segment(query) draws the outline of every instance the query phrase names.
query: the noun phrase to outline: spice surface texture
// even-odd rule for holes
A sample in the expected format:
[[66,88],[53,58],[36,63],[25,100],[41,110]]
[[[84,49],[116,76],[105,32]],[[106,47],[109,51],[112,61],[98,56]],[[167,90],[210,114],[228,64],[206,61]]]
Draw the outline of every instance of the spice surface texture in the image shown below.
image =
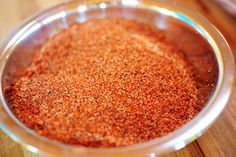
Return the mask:
[[7,101],[11,110],[17,118],[27,126],[42,136],[68,144],[90,147],[120,147],[143,142],[165,135],[177,129],[193,118],[201,109],[202,105],[199,101],[197,95],[198,91],[191,68],[181,51],[175,45],[170,43],[163,38],[161,31],[149,25],[130,20],[120,19],[98,19],[96,20],[90,20],[84,23],[72,25],[46,40],[39,48],[35,49],[35,56],[33,62],[26,71],[24,75],[17,79],[6,91]]

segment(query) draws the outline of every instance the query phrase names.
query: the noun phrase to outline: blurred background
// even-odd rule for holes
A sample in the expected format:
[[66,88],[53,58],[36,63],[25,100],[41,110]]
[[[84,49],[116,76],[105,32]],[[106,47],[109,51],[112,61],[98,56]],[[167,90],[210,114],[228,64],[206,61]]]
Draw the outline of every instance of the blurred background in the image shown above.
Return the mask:
[[[213,126],[201,137],[186,147],[177,152],[168,155],[166,156],[173,157],[234,157],[236,153],[236,93],[234,93],[231,100],[226,109],[221,116]],[[214,24],[222,33],[224,35],[233,51],[234,54],[236,54],[236,0],[167,0],[173,3],[176,3],[192,10],[197,13],[202,15]],[[0,0],[0,41],[5,38],[8,33],[13,29],[23,20],[31,15],[57,4],[62,2],[66,2],[66,0]],[[11,140],[7,135],[0,130],[0,157],[43,157],[41,156],[32,154],[16,143]]]

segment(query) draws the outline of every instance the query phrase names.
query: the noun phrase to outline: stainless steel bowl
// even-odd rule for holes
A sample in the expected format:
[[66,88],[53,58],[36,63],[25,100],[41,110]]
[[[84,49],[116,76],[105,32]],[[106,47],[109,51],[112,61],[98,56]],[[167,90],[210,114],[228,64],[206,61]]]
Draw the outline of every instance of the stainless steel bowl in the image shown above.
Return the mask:
[[[163,154],[171,151],[178,150],[201,135],[217,118],[227,103],[231,94],[234,80],[234,75],[235,67],[232,53],[226,41],[217,29],[205,19],[197,15],[190,10],[187,10],[179,6],[162,1],[157,1],[145,0],[141,1],[135,0],[115,0],[111,1],[107,0],[78,0],[58,5],[49,9],[26,20],[1,43],[0,50],[1,54],[0,61],[1,90],[0,93],[0,127],[12,138],[33,152],[48,154],[55,156],[72,157],[77,156],[102,157],[107,156],[111,157],[120,156],[153,156]],[[46,39],[52,36],[62,29],[66,28],[71,24],[85,21],[95,18],[105,18],[107,17],[118,17],[132,19],[154,25],[163,31],[167,39],[180,47],[189,61],[195,68],[194,72],[199,88],[202,89],[201,100],[205,105],[202,111],[191,121],[179,129],[165,136],[143,143],[120,148],[99,149],[74,146],[64,144],[48,139],[37,134],[28,128],[15,117],[9,109],[5,99],[4,89],[20,76],[24,70],[31,63],[34,56],[34,48],[40,45]]]

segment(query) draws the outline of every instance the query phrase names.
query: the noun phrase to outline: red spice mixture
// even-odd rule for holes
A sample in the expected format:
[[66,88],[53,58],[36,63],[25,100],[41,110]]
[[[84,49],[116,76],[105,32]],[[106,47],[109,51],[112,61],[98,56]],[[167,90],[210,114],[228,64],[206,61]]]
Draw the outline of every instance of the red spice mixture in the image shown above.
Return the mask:
[[198,90],[190,67],[179,50],[173,45],[167,42],[161,37],[162,32],[150,26],[130,20],[118,19],[104,19],[102,20],[91,20],[82,24],[75,24],[66,29],[61,31],[43,43],[40,49],[36,50],[36,56],[31,66],[27,69],[27,73],[16,81],[7,91],[8,100],[9,106],[17,118],[30,128],[38,133],[51,139],[57,140],[64,143],[92,147],[114,147],[125,146],[137,143],[141,143],[167,134],[180,127],[190,120],[199,112],[202,107],[198,100],[197,96]]

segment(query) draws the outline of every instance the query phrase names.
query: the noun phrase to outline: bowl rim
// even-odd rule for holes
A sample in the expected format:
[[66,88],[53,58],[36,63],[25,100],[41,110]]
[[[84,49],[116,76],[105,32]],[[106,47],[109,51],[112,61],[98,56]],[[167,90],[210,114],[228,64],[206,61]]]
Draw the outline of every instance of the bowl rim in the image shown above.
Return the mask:
[[[210,44],[214,51],[218,65],[219,73],[217,84],[213,94],[200,113],[184,126],[166,135],[140,144],[136,144],[124,147],[112,148],[93,148],[81,147],[65,144],[51,140],[38,134],[32,130],[28,128],[14,116],[8,108],[3,96],[2,85],[1,82],[0,103],[4,106],[3,110],[12,118],[15,123],[28,133],[40,140],[58,147],[59,149],[72,150],[79,154],[88,153],[94,154],[101,153],[122,153],[144,151],[147,153],[157,152],[158,154],[162,154],[171,151],[180,149],[201,135],[216,119],[222,111],[230,97],[233,89],[235,68],[232,51],[221,33],[209,22],[204,18],[183,7],[163,1],[156,1],[149,4],[146,0],[133,3],[125,3],[125,1],[121,1],[118,3],[103,1],[93,4],[87,4],[79,5],[80,1],[75,1],[59,4],[29,18],[16,28],[1,44],[0,48],[1,52],[0,65],[0,76],[2,77],[3,72],[6,61],[10,53],[9,49],[14,42],[13,40],[20,32],[25,33],[26,29],[34,25],[35,20],[44,17],[46,13],[52,12],[61,7],[68,7],[65,9],[71,9],[72,4],[77,4],[77,7],[88,7],[82,11],[86,11],[89,9],[97,8],[102,9],[110,7],[130,7],[142,9],[147,9],[161,13],[178,19],[186,23],[199,32]],[[7,128],[0,119],[0,128],[6,132],[11,137],[25,146],[30,150],[36,152],[43,152],[46,150],[30,144]],[[61,10],[62,13],[64,10]]]

